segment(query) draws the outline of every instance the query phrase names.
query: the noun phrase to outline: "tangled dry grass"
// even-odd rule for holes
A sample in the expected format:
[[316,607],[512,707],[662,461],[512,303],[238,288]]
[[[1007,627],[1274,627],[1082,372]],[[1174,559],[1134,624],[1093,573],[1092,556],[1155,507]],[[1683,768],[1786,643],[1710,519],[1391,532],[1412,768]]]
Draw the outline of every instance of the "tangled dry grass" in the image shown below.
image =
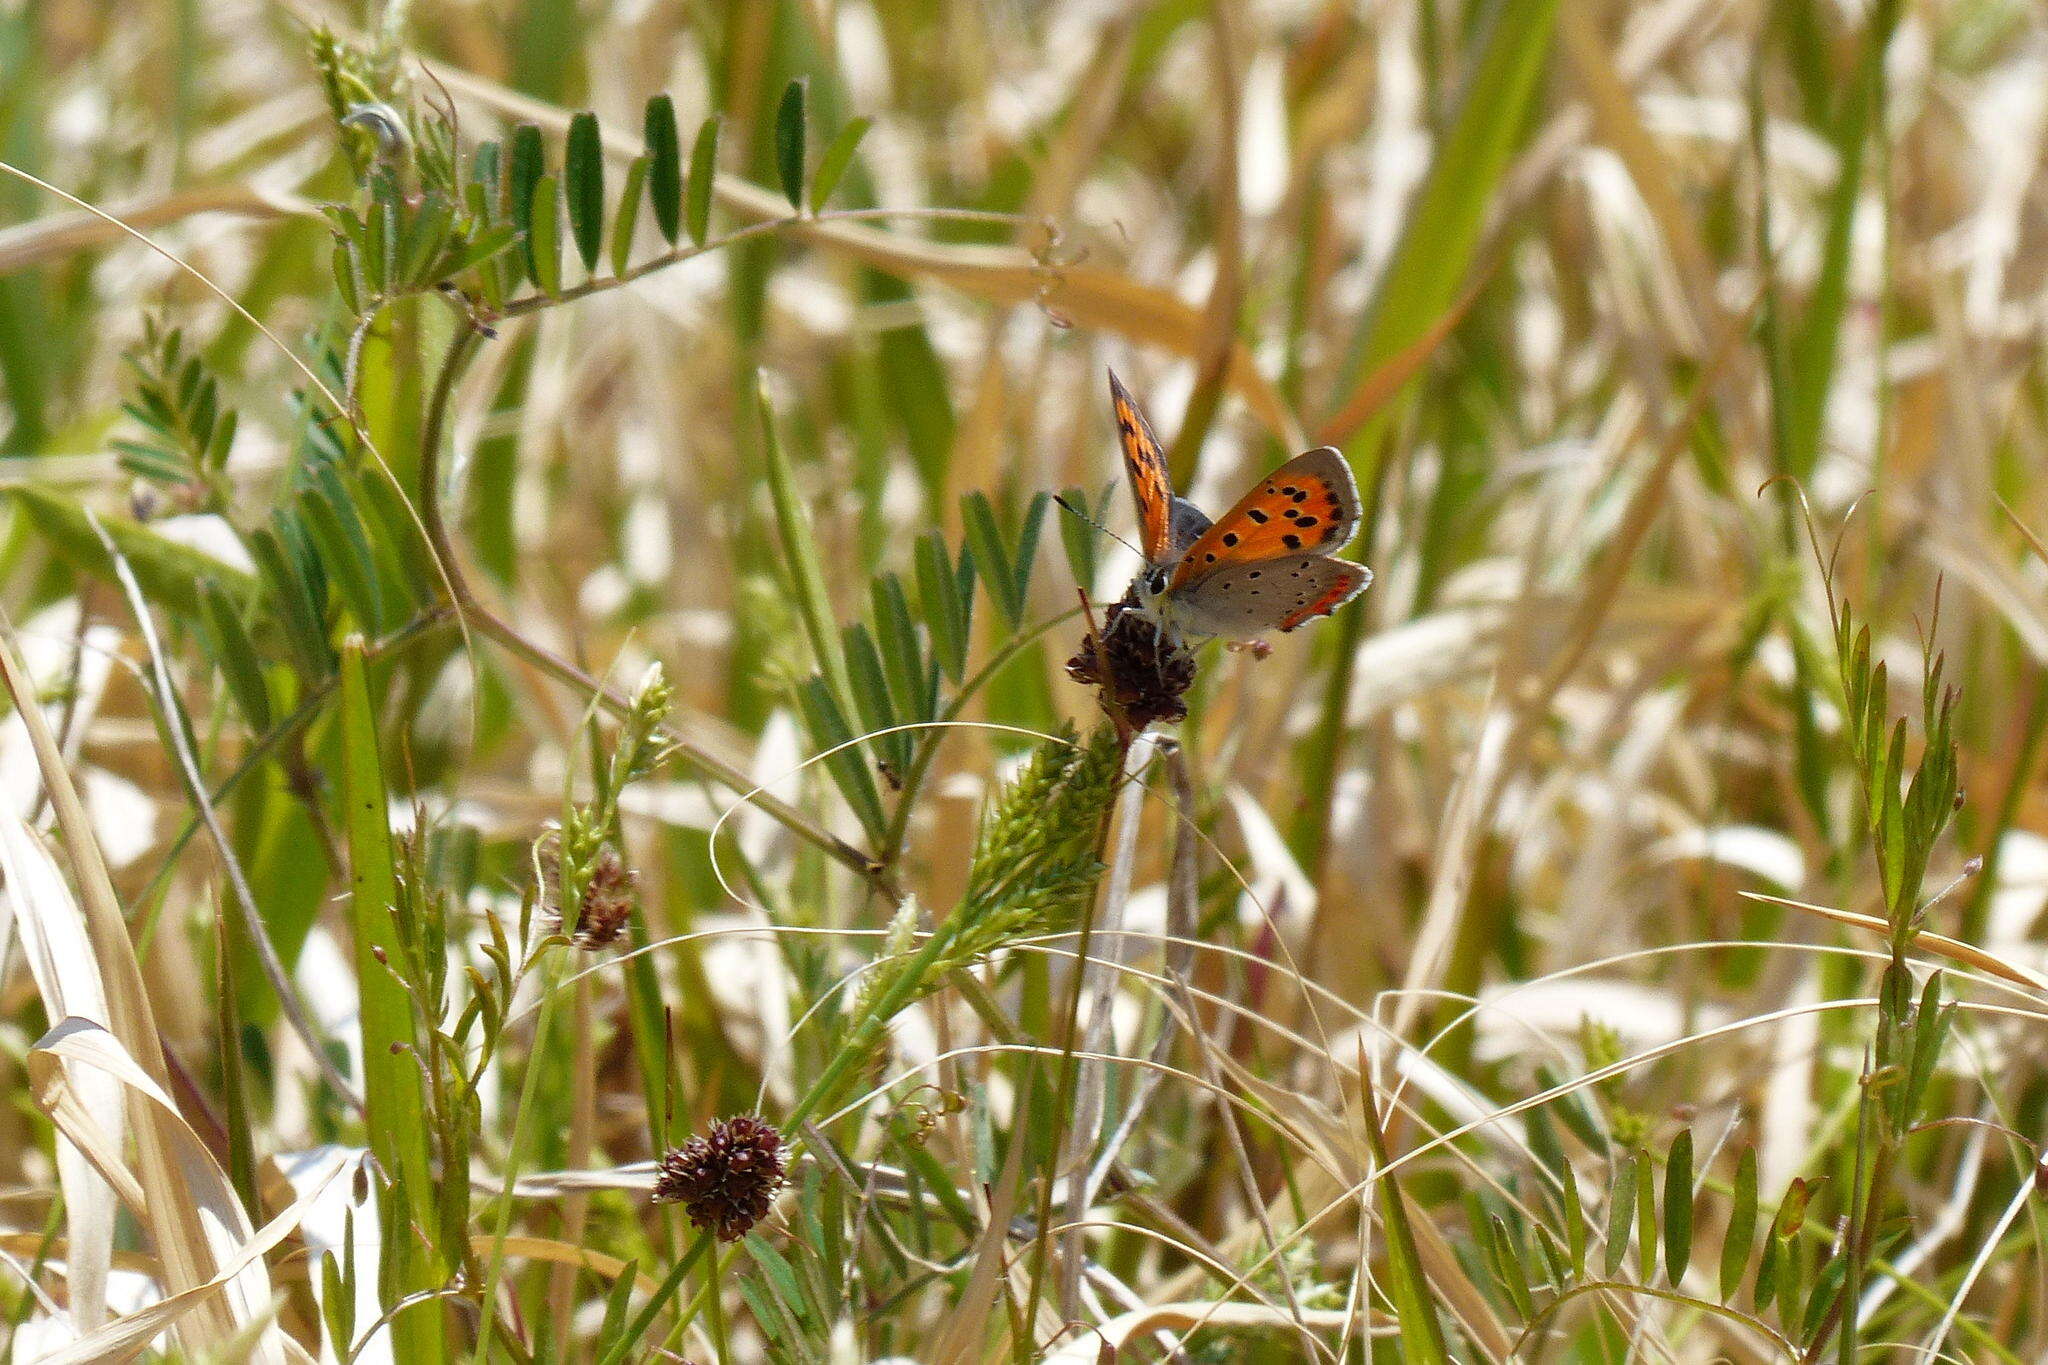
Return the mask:
[[[0,656],[10,701],[0,744],[0,1303],[8,1358],[709,1359],[2037,1360],[2048,1348],[2041,1171],[2048,799],[2040,771],[2048,633],[2048,17],[2022,0],[1404,4],[717,0],[682,6],[510,0],[119,6],[54,0],[0,9]],[[1179,726],[1115,735],[1063,664],[1135,565],[1083,516],[1128,528],[1102,376],[1110,362],[1147,402],[1180,486],[1212,513],[1282,457],[1329,441],[1359,474],[1370,592],[1264,655],[1203,647]],[[713,1123],[756,1111],[775,1128],[775,1188],[706,1168]],[[662,1155],[688,1147],[695,1196],[657,1206]]]

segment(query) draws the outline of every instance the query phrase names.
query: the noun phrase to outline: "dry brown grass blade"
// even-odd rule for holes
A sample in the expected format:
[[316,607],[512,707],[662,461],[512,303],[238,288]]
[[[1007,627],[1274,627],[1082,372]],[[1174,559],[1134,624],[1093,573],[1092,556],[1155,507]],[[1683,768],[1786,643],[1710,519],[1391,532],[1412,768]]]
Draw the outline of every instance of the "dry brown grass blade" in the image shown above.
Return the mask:
[[[602,1252],[550,1238],[515,1234],[506,1237],[501,1245],[506,1257],[543,1261],[562,1266],[580,1268],[614,1281],[622,1277],[628,1267],[625,1261]],[[488,1234],[471,1237],[471,1246],[481,1256],[491,1255],[499,1243]],[[634,1286],[643,1294],[652,1294],[660,1288],[660,1282],[646,1273],[637,1273]],[[491,1183],[489,1192],[495,1195],[500,1187]]]
[[1671,179],[1669,160],[1644,127],[1633,95],[1621,75],[1593,14],[1583,6],[1565,5],[1559,9],[1557,36],[1590,111],[1594,135],[1621,160],[1662,236],[1693,314],[1678,331],[1694,347],[1706,336],[1718,334],[1724,326],[1713,290],[1714,269],[1693,225],[1696,215],[1687,209]]
[[[1093,1365],[1102,1359],[1104,1349],[1113,1354],[1151,1334],[1163,1331],[1189,1331],[1201,1328],[1283,1331],[1295,1325],[1297,1319],[1275,1308],[1259,1304],[1181,1301],[1152,1305],[1120,1315],[1083,1334],[1079,1333],[1047,1358],[1048,1365]],[[1356,1315],[1344,1309],[1307,1309],[1298,1314],[1300,1324],[1326,1330],[1341,1330],[1354,1323]]]
[[[1971,944],[1930,931],[1922,931],[1913,938],[1914,947],[1982,971],[2005,981],[2022,986],[2048,996],[2048,978],[2016,963],[2009,962]],[[1879,917],[1753,891],[1743,891],[1741,895],[1750,900],[1797,909],[1887,938],[1891,928]]]
[[[109,1035],[161,1094],[169,1084],[154,1015],[126,923],[90,821],[57,742],[42,713],[32,679],[21,660],[11,619],[0,609],[0,684],[9,693],[30,740],[64,844],[93,956],[105,986]],[[166,1114],[130,1086],[128,1104],[136,1151],[136,1174],[145,1204],[144,1222],[164,1262],[168,1290],[178,1295],[211,1283],[218,1273],[213,1232],[171,1154],[177,1136]],[[180,1320],[180,1335],[194,1351],[233,1340],[247,1324],[215,1295],[198,1298],[194,1311]]]
[[1189,487],[1194,481],[1197,458],[1220,405],[1232,356],[1239,348],[1236,332],[1244,298],[1245,227],[1240,168],[1244,26],[1239,0],[1214,0],[1210,7],[1211,76],[1217,118],[1211,235],[1216,265],[1204,314],[1204,335],[1199,343],[1194,389],[1167,456],[1175,487]]
[[[262,1254],[296,1226],[303,1199],[258,1234],[250,1226],[235,1191],[201,1139],[179,1115],[174,1102],[104,1025],[71,1017],[51,1028],[29,1053],[26,1071],[38,1106],[134,1206],[139,1220],[148,1228],[168,1274],[178,1251],[170,1242],[181,1236],[197,1237],[199,1245],[181,1254],[204,1256],[212,1271],[199,1283],[178,1286],[157,1303],[97,1330],[52,1360],[107,1361],[126,1359],[167,1329],[180,1329],[209,1307],[231,1330],[205,1339],[210,1348],[223,1347],[256,1331],[247,1359],[266,1362],[283,1361],[290,1351],[284,1334],[272,1324],[271,1288]],[[97,1124],[81,1103],[70,1080],[75,1068],[96,1070],[117,1080],[128,1094],[140,1148],[145,1133],[155,1140],[179,1184],[180,1198],[174,1210],[146,1169],[141,1180],[128,1179],[116,1139]]]
[[1997,497],[1998,505],[2035,554],[2044,564],[2048,564],[2048,548],[2039,537],[2018,515],[2002,497]]
[[[971,1256],[973,1270],[948,1319],[947,1328],[930,1358],[948,1364],[982,1359],[988,1331],[987,1320],[1008,1270],[1007,1240],[1022,1177],[1023,1143],[1012,1143],[994,1187],[986,1190],[987,1214]],[[1047,1235],[1047,1229],[1039,1229],[1039,1236]]]
[[[1099,267],[1047,264],[1018,249],[941,244],[919,241],[829,215],[792,223],[791,235],[828,251],[906,278],[933,280],[985,301],[1006,305],[1035,304],[1072,323],[1112,333],[1201,361],[1209,331],[1203,313],[1170,293]],[[1300,425],[1242,344],[1233,342],[1225,372],[1226,382],[1275,438],[1290,446],[1300,443]],[[494,82],[453,67],[432,64],[431,72],[447,86],[500,112],[557,132],[566,130],[570,115],[552,105],[518,94]],[[756,222],[789,217],[788,202],[778,192],[723,173],[716,180],[717,199],[728,210]],[[607,130],[604,145],[617,156],[633,157],[642,150],[639,140]]]
[[244,184],[227,184],[192,188],[133,199],[105,207],[105,216],[81,211],[59,213],[0,229],[0,275],[128,239],[128,235],[108,219],[117,219],[140,233],[205,213],[223,213],[254,220],[317,215],[313,204],[296,196]]
[[[1146,789],[1142,782],[1130,781],[1117,798],[1113,849],[1097,914],[1096,932],[1106,946],[1102,957],[1068,967],[1083,972],[1081,988],[1087,999],[1087,1025],[1081,1048],[1088,1053],[1107,1053],[1112,1045],[1111,1019],[1118,977],[1113,960],[1122,950],[1121,941],[1137,856],[1137,840]],[[1078,1065],[1073,1112],[1057,1167],[1069,1180],[1063,1216],[1070,1229],[1062,1236],[1058,1299],[1063,1317],[1076,1317],[1083,1266],[1084,1221],[1091,1190],[1082,1175],[1097,1144],[1107,1105],[1108,1068],[1103,1062],[1090,1060]]]
[[1732,359],[1763,296],[1760,291],[1747,309],[1724,331],[1683,409],[1662,436],[1614,534],[1588,572],[1564,645],[1537,676],[1518,673],[1506,720],[1499,731],[1483,733],[1480,751],[1452,794],[1450,821],[1463,835],[1440,844],[1431,896],[1417,933],[1392,1024],[1392,1033],[1405,1037],[1447,960],[1475,861],[1469,849],[1494,809],[1508,779],[1523,763],[1529,737],[1593,645],[1601,625],[1614,606],[1628,570],[1665,505],[1670,478],[1714,392],[1713,378]]
[[1477,270],[1465,291],[1437,321],[1392,357],[1366,375],[1337,408],[1314,429],[1312,438],[1317,444],[1341,445],[1400,393],[1462,321],[1484,289],[1500,259],[1498,253]]
[[[7,943],[6,918],[10,907],[47,1018],[83,1017],[105,1024],[107,1013],[104,982],[100,979],[82,914],[44,844],[11,808],[0,804],[0,876],[10,899],[0,905],[0,949]],[[68,1249],[65,1258],[72,1321],[81,1336],[105,1321],[107,1276],[113,1261],[117,1191],[73,1144],[58,1142],[56,1156],[65,1209]],[[70,1077],[77,1101],[92,1121],[121,1140],[124,1104],[118,1083],[95,1073],[83,1072]]]

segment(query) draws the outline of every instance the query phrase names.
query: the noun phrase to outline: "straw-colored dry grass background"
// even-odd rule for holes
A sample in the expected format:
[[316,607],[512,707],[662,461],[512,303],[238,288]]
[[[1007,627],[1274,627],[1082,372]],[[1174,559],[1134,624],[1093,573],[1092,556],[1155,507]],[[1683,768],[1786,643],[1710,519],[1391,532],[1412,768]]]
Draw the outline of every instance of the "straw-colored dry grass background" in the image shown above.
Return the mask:
[[[2038,1360],[2048,1349],[2048,1254],[2036,1185],[2048,1098],[2048,796],[2039,773],[2048,631],[2048,17],[2023,0],[1551,3],[391,0],[389,5],[0,3],[0,635],[0,1086],[0,1359],[621,1359]],[[1352,460],[1370,513],[1349,553],[1378,575],[1359,603],[1256,654],[1204,647],[1189,720],[1133,746],[1115,798],[1073,776],[1029,809],[1000,804],[1035,736],[1107,724],[1061,665],[1083,634],[1074,587],[1114,601],[1134,564],[1116,543],[1040,504],[1034,555],[990,570],[1040,494],[1075,489],[1128,535],[1104,366],[1145,401],[1183,487],[1213,512],[1278,459],[1326,440]],[[416,205],[422,129],[472,149],[531,122],[555,174],[577,110],[602,126],[608,234],[653,95],[672,96],[686,165],[701,119],[723,116],[707,250],[618,288],[560,232],[562,301],[508,269],[512,307],[425,289],[358,320],[336,289],[326,203],[370,212],[374,139],[337,124],[310,32],[323,24],[362,59],[341,106],[384,101],[417,140],[382,164]],[[790,1184],[749,1239],[714,1246],[648,1194],[662,1147],[756,1109],[793,1143]],[[900,574],[915,651],[948,648],[920,560],[940,545],[978,561],[962,671],[878,719],[842,626],[883,628],[871,583]],[[196,482],[137,476],[137,356],[175,327],[240,416],[222,466]],[[296,622],[256,541],[305,502],[324,438],[384,579],[330,573]],[[628,936],[601,949],[545,943],[532,888],[588,872],[578,821],[639,877]],[[802,76],[806,176],[853,118],[873,120],[831,202],[793,212],[779,185],[778,108]],[[1934,655],[1951,687],[1959,805],[1870,819],[1916,770],[1946,800]],[[1079,850],[1086,885],[1033,900],[1000,878],[1040,842]],[[1872,730],[1853,723],[1861,625],[1890,680]],[[506,1019],[435,1054],[427,1035],[481,998]],[[673,692],[661,713],[605,711],[659,664]],[[813,760],[841,737],[942,713],[944,721]],[[644,205],[622,260],[670,251]],[[442,931],[376,964],[356,937]],[[983,914],[973,952],[910,957]]]

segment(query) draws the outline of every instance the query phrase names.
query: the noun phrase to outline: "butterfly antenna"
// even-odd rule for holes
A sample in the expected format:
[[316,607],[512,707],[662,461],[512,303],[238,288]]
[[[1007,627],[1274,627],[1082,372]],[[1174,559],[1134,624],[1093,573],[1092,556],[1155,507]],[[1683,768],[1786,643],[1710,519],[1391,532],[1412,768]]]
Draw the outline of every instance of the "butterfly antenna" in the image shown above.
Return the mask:
[[1146,556],[1127,539],[1108,528],[1085,510],[1076,506],[1060,494],[1054,494],[1052,500],[1061,508],[1104,535],[1116,541],[1137,554],[1142,561]]

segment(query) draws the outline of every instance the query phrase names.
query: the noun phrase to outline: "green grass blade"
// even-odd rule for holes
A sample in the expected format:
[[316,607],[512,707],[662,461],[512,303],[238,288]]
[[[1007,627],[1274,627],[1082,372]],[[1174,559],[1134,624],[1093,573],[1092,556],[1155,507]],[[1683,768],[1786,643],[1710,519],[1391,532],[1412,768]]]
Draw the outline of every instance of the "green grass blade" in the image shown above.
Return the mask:
[[1384,1172],[1389,1160],[1377,1112],[1377,1099],[1369,1087],[1362,1098],[1364,1125],[1375,1169],[1381,1172],[1379,1185],[1387,1243],[1388,1289],[1395,1307],[1403,1360],[1424,1365],[1448,1365],[1450,1358],[1431,1292],[1420,1263],[1410,1223],[1406,1197],[1396,1176]]
[[777,528],[783,570],[794,597],[797,613],[818,668],[845,713],[852,714],[851,693],[821,559],[808,513],[796,489],[793,471],[780,438],[763,379],[756,387],[755,395],[767,479]]
[[[399,959],[399,936],[391,915],[398,898],[393,840],[388,818],[388,798],[379,747],[381,728],[370,692],[362,638],[351,636],[340,653],[344,823],[350,867],[349,919],[358,988],[368,1142],[379,1163],[411,1194],[410,1209],[386,1209],[386,1220],[420,1224],[434,1242],[434,1206],[429,1194],[435,1187],[428,1146],[410,997],[379,958]],[[439,1312],[416,1310],[402,1314],[393,1325],[399,1357],[431,1361],[447,1358]],[[429,1281],[399,1285],[402,1293],[433,1287]]]

